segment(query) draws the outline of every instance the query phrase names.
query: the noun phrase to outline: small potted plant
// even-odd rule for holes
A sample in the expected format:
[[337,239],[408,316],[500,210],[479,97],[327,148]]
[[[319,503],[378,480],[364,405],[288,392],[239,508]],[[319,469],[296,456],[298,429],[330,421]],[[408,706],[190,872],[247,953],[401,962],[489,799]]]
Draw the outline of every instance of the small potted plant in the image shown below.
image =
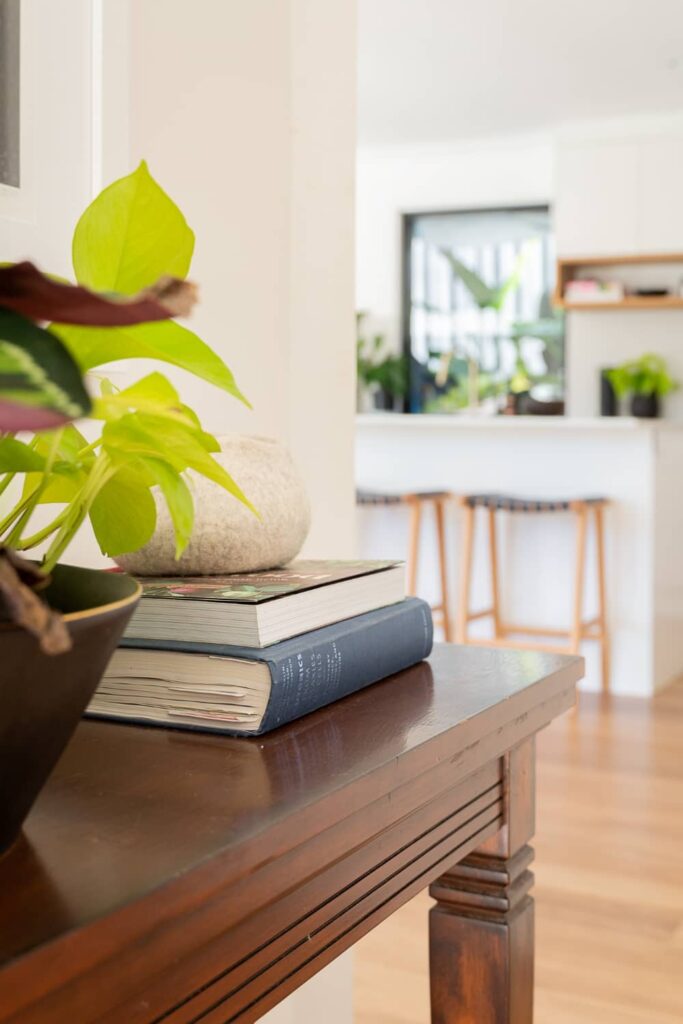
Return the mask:
[[370,341],[360,334],[366,314],[360,311],[356,316],[358,333],[357,344],[357,374],[359,386],[364,392],[360,392],[358,402],[359,409],[363,408],[364,395],[372,395],[374,408],[389,411],[394,410],[407,393],[407,376],[405,359],[401,356],[385,353],[386,341],[384,335],[376,333]]
[[678,387],[678,383],[669,374],[665,360],[661,356],[654,354],[645,354],[637,359],[627,361],[605,373],[618,398],[622,399],[631,395],[630,411],[634,417],[653,418],[660,415],[660,399]]
[[[14,840],[33,802],[77,724],[139,599],[139,585],[129,576],[63,565],[60,561],[81,525],[88,517],[103,553],[113,556],[139,548],[150,539],[156,524],[155,487],[164,495],[174,526],[178,556],[192,532],[194,505],[185,474],[191,469],[211,479],[248,505],[248,501],[228,473],[212,456],[220,447],[162,373],[152,371],[130,386],[118,388],[101,375],[96,395],[85,385],[84,374],[119,359],[147,358],[179,366],[242,400],[230,370],[202,340],[171,317],[187,314],[195,301],[195,287],[186,281],[195,239],[180,210],[156,183],[143,162],[135,172],[105,189],[80,218],[72,243],[77,286],[46,276],[30,263],[0,266],[0,703],[0,852]],[[43,551],[40,562],[26,560],[25,552]],[[73,422],[85,418],[83,433]]]

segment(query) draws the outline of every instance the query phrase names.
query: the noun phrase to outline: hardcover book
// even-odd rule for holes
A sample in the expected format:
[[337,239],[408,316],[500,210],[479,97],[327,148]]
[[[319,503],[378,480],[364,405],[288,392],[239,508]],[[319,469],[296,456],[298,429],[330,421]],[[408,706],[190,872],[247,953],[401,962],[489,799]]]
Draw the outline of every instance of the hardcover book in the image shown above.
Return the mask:
[[154,648],[144,641],[127,638],[115,653],[86,713],[90,715],[181,728],[192,728],[238,735],[257,735],[276,728],[421,661],[431,653],[433,634],[431,610],[425,602],[411,597],[395,605],[361,615],[271,646],[264,650],[172,640]]
[[316,628],[401,601],[405,595],[404,565],[393,561],[329,561],[301,560],[281,569],[240,575],[166,578],[142,578],[143,596],[126,632],[127,637],[158,641],[174,640],[179,636],[196,642],[264,647]]

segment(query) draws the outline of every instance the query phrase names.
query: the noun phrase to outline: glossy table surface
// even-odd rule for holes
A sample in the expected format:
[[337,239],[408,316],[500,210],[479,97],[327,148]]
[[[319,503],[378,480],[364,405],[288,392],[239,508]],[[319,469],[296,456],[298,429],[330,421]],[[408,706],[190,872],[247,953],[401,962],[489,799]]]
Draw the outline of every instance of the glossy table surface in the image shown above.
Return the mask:
[[530,735],[572,702],[574,685],[581,674],[581,658],[436,645],[432,659],[262,738],[242,739],[84,720],[29,817],[24,836],[0,861],[0,1021],[4,996],[29,978],[48,956],[73,955],[78,942],[85,948],[91,935],[101,943],[108,927],[128,926],[127,912],[134,912],[138,921],[158,911],[163,893],[163,914],[181,915],[188,896],[223,881],[247,876],[401,787],[450,763],[459,779],[504,752],[514,735]]

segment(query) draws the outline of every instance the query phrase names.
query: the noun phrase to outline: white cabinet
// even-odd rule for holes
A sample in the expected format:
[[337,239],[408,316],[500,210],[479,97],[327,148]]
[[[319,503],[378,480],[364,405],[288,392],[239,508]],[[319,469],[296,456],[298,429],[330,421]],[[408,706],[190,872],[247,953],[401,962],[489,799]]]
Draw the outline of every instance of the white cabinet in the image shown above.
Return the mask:
[[639,149],[639,252],[652,253],[675,251],[683,252],[683,133],[669,136],[656,136],[643,140]]
[[555,220],[558,255],[566,257],[586,255],[601,256],[683,251],[683,129],[678,123],[669,130],[615,137],[562,138],[557,142],[555,175],[556,185]]
[[560,142],[557,151],[555,220],[558,256],[567,256],[624,254],[637,252],[638,147],[636,142],[616,140],[604,142],[590,140],[577,142]]

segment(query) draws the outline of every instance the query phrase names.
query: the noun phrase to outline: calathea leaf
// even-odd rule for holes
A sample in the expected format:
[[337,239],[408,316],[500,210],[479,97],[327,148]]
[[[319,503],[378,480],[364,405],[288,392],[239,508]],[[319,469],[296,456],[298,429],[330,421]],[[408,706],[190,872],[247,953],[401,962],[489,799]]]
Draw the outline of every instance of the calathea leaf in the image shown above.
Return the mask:
[[39,430],[65,423],[90,411],[91,403],[83,383],[81,371],[69,352],[55,335],[18,314],[0,307],[0,430],[15,432],[21,430]]
[[164,275],[185,279],[189,269],[194,246],[194,235],[180,210],[154,179],[143,161],[134,172],[116,181],[102,191],[83,213],[75,230],[72,250],[74,270],[79,283],[99,291],[112,291],[130,294],[151,286]]
[[232,373],[219,356],[194,333],[173,320],[160,323],[140,324],[135,326],[103,329],[60,325],[52,325],[52,329],[66,345],[83,371],[124,359],[139,358],[160,360],[183,369],[229,393],[250,407],[249,403],[239,390]]

